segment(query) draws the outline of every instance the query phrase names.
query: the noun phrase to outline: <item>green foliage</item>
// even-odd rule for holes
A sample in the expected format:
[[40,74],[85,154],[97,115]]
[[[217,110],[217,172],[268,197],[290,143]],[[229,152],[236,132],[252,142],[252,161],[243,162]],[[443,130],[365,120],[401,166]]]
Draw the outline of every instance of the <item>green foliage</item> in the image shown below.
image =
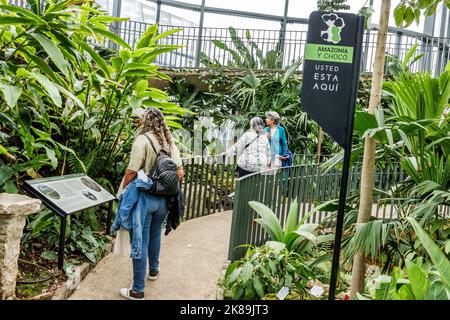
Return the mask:
[[427,252],[434,266],[439,273],[442,281],[450,293],[450,261],[440,249],[438,245],[431,239],[425,231],[420,225],[417,221],[410,217],[409,216],[408,220],[411,225],[416,233],[419,240]]
[[201,52],[201,62],[207,67],[213,68],[216,67],[242,68],[257,69],[276,69],[280,68],[281,56],[281,52],[278,43],[275,48],[264,53],[252,39],[250,31],[246,29],[245,37],[245,41],[238,36],[236,29],[230,26],[228,29],[234,49],[230,47],[225,43],[216,39],[212,41],[213,45],[231,55],[232,59],[227,61],[225,66],[216,59],[212,59],[205,54]]
[[306,298],[306,287],[308,280],[313,279],[313,274],[300,255],[281,246],[277,243],[268,242],[267,244],[261,247],[246,246],[248,247],[245,257],[232,263],[227,269],[223,285],[224,287],[224,297],[227,299],[246,299],[251,300],[264,298],[265,296],[278,293],[283,287],[287,287],[291,292],[297,292],[299,298]]
[[419,25],[421,15],[429,16],[435,14],[438,7],[441,3],[449,8],[450,8],[450,1],[446,0],[419,0],[415,1],[405,0],[401,0],[394,10],[394,16],[396,25],[399,27],[405,28],[412,24],[414,21]]
[[[436,273],[436,269],[422,259],[419,258],[413,261],[409,259],[405,261],[405,266],[404,270],[394,266],[391,276],[382,275],[376,278],[369,287],[370,297],[375,300],[450,300],[450,290],[445,285],[441,278]],[[366,296],[358,294],[359,300],[367,300]]]
[[[133,120],[139,111],[148,106],[159,107],[167,116],[167,123],[174,127],[180,127],[177,116],[186,114],[185,110],[170,102],[169,96],[165,92],[148,86],[148,80],[152,78],[168,79],[153,62],[160,53],[176,50],[179,46],[157,44],[158,39],[180,30],[176,29],[157,35],[157,26],[152,26],[145,32],[137,49],[133,49],[116,35],[110,32],[107,23],[124,19],[105,16],[91,0],[78,1],[60,1],[48,6],[41,12],[39,8],[32,6],[30,10],[4,4],[0,8],[0,21],[17,18],[13,24],[0,24],[0,120],[0,161],[3,173],[0,185],[2,191],[17,192],[22,179],[75,172],[85,172],[98,181],[108,180],[110,185],[117,186],[125,165],[134,133]],[[123,47],[115,52],[102,50],[101,45],[112,40]],[[94,41],[97,45],[91,46]]]
[[261,225],[267,233],[272,241],[273,242],[290,250],[294,250],[301,254],[305,254],[307,252],[315,245],[332,240],[329,236],[316,236],[314,233],[318,227],[318,224],[306,223],[309,217],[329,205],[329,201],[316,207],[299,220],[298,205],[296,198],[291,205],[284,230],[274,212],[264,204],[250,200],[249,206],[261,217],[254,220]]
[[386,57],[385,62],[387,66],[387,74],[396,77],[398,77],[406,73],[411,69],[412,65],[421,59],[425,55],[424,53],[420,54],[415,54],[419,44],[414,44],[408,51],[406,55],[404,60],[402,62],[397,56],[386,53]]
[[[152,26],[145,31],[135,50],[116,34],[110,31],[108,24],[125,19],[106,16],[95,2],[89,0],[69,1],[50,1],[41,9],[39,2],[29,1],[30,9],[9,5],[2,0],[0,7],[0,192],[19,192],[24,179],[84,172],[114,194],[124,172],[135,131],[135,122],[138,112],[149,106],[158,107],[165,115],[168,126],[180,127],[179,116],[185,115],[187,111],[171,102],[168,94],[149,85],[149,79],[172,80],[158,70],[155,60],[162,53],[177,50],[179,46],[159,44],[159,40],[180,30],[174,29],[158,35],[158,26]],[[79,216],[71,216],[70,225],[67,229],[66,254],[81,254],[93,262],[98,259],[109,238],[99,234],[98,229],[105,224],[99,222],[97,213],[88,210]],[[45,210],[29,220],[23,242],[27,243],[31,239],[47,243],[50,247],[44,258],[53,258],[51,252],[58,245],[59,219]],[[120,46],[118,50],[104,48],[108,41]]]
[[[103,221],[100,226],[99,218],[100,214],[99,210],[92,209],[88,209],[82,213],[68,217],[66,233],[66,239],[65,254],[69,257],[74,254],[83,256],[93,263],[98,262],[111,238],[98,232],[104,223]],[[35,215],[26,217],[28,221],[22,241],[25,246],[32,242],[44,243],[49,250],[42,253],[42,258],[50,260],[57,259],[56,251],[58,251],[60,230],[60,217],[48,209],[45,209]]]
[[349,10],[350,6],[346,4],[347,0],[318,0],[317,2],[318,10],[323,11],[334,11]]

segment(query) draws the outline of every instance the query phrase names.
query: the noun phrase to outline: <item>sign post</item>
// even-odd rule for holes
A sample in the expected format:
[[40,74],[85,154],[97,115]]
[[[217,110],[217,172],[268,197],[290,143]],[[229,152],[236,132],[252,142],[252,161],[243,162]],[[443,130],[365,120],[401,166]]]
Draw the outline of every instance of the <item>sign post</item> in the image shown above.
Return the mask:
[[306,112],[340,145],[344,148],[344,160],[340,187],[339,202],[330,283],[329,300],[334,300],[339,266],[339,262],[346,196],[350,163],[352,134],[358,85],[362,43],[364,28],[364,17],[353,14],[315,11],[310,15],[305,53],[305,57],[301,101]]
[[106,227],[107,234],[109,233],[112,210],[112,203],[116,198],[86,175],[84,174],[70,174],[72,175],[59,176],[41,179],[31,180],[27,180],[24,185],[27,190],[34,196],[42,200],[44,204],[61,218],[60,231],[58,262],[58,267],[62,270],[64,262],[64,253],[67,216],[76,212],[101,205],[105,203],[109,203]]

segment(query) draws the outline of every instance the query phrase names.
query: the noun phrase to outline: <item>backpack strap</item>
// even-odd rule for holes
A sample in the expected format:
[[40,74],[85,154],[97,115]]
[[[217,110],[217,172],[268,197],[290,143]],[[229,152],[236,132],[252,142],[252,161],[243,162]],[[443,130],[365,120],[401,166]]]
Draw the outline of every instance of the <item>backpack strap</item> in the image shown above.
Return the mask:
[[[154,175],[156,168],[156,160],[159,154],[159,152],[157,152],[155,147],[150,137],[145,134],[143,134],[148,140],[149,141],[151,146],[155,153],[156,159],[155,157],[155,162],[153,164],[149,175],[152,177]],[[146,156],[147,158],[147,153]]]
[[157,157],[159,153],[160,152],[157,152],[155,147],[151,139],[145,134],[143,134],[148,140],[150,143],[150,144],[152,147],[156,155]]
[[258,133],[257,136],[248,143],[246,144],[243,150],[243,151],[249,147],[253,142],[257,140],[260,136]]

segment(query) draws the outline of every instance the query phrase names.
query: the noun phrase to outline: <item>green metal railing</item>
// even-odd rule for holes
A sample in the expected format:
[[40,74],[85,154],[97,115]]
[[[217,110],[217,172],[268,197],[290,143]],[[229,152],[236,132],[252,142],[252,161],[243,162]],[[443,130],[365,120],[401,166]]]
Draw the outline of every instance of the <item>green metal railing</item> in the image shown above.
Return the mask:
[[[293,199],[297,199],[298,204],[298,216],[303,217],[317,205],[326,201],[338,198],[341,178],[341,172],[337,170],[332,170],[326,173],[317,165],[295,165],[295,166],[253,174],[236,180],[236,188],[229,248],[229,259],[234,260],[240,257],[244,251],[243,249],[236,249],[238,245],[247,244],[257,245],[267,240],[267,235],[261,226],[254,221],[257,215],[248,205],[248,201],[258,201],[269,207],[276,214],[283,227]],[[405,179],[405,174],[396,164],[393,168],[377,169],[374,176],[375,188],[386,191],[393,185]],[[396,219],[396,214],[393,200],[389,203],[380,202],[380,196],[374,196],[374,202],[372,214],[383,219]],[[353,194],[359,190],[360,180],[361,164],[357,163],[350,170],[348,193]],[[308,218],[308,223],[320,223],[331,214],[330,212],[318,211]]]
[[183,160],[185,175],[183,183],[183,189],[185,197],[185,210],[184,219],[187,220],[204,216],[218,212],[232,209],[232,203],[228,195],[234,191],[236,172],[235,159],[222,156],[212,156],[210,157],[195,157]]
[[[183,182],[183,189],[185,196],[185,212],[184,219],[188,220],[209,215],[222,211],[233,210],[229,250],[229,260],[236,260],[244,251],[235,248],[242,244],[250,244],[257,245],[267,240],[267,235],[261,226],[254,221],[257,215],[248,205],[248,201],[257,201],[263,203],[273,210],[283,227],[294,198],[299,204],[297,214],[302,218],[317,205],[326,201],[338,198],[341,178],[341,171],[334,169],[325,172],[317,163],[317,156],[312,154],[295,154],[294,159],[294,166],[260,172],[241,178],[237,178],[236,159],[223,156],[197,157],[183,159],[185,178]],[[374,173],[374,188],[388,192],[391,187],[405,180],[408,176],[397,164],[383,168],[377,168]],[[381,200],[381,195],[374,195],[372,215],[382,219],[397,219],[394,200]],[[350,169],[348,193],[354,194],[359,192],[362,163],[358,162]],[[308,223],[320,223],[332,213],[325,211],[318,211],[308,218]],[[445,215],[450,215],[450,207],[443,207],[438,209]],[[329,156],[322,156],[319,163],[326,160]],[[234,196],[230,197],[233,192]]]
[[[203,157],[199,156],[183,159],[185,178],[183,182],[183,191],[185,195],[185,212],[184,219],[188,220],[219,212],[233,209],[233,202],[232,198],[227,196],[235,191],[235,179],[237,178],[236,163],[236,157],[214,156]],[[317,155],[305,153],[294,155],[294,164],[312,164],[317,163]],[[325,155],[320,157],[320,163],[330,157]]]

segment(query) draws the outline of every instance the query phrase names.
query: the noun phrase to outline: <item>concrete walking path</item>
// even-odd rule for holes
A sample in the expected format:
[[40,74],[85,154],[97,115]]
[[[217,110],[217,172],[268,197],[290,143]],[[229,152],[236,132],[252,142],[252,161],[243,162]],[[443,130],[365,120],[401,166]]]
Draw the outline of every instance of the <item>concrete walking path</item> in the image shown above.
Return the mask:
[[[146,280],[145,299],[154,300],[176,300],[181,299],[192,300],[196,299],[201,300],[216,299],[216,285],[222,270],[222,266],[227,261],[232,212],[226,211],[184,222],[175,230],[170,232],[168,236],[163,235],[160,258],[160,277],[155,281]],[[123,300],[119,293],[120,288],[130,287],[132,280],[132,272],[131,259],[117,256],[111,253],[99,262],[80,284],[69,300]]]

